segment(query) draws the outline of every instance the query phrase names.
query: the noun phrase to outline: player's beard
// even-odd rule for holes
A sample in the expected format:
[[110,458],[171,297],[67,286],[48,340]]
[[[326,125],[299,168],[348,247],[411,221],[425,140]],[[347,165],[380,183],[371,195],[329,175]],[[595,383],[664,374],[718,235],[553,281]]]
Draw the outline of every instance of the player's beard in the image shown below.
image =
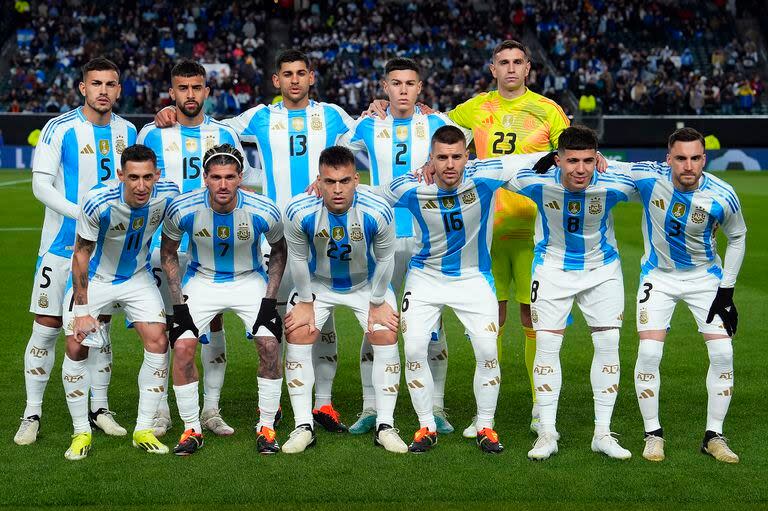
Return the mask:
[[98,103],[96,97],[92,102],[88,102],[88,106],[93,110],[101,114],[105,114],[111,111],[113,106],[112,102],[108,100],[108,105],[102,105]]
[[195,102],[196,106],[195,110],[190,110],[186,108],[184,103],[177,103],[176,105],[180,112],[187,117],[193,118],[199,114],[203,107],[202,103]]

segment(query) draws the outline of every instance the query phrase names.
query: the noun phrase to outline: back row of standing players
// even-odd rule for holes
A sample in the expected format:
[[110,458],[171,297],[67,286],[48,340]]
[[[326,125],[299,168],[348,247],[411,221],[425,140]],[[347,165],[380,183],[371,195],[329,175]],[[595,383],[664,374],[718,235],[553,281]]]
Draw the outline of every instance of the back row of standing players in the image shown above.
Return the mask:
[[[386,118],[364,117],[355,124],[340,108],[307,99],[313,76],[305,55],[295,51],[284,52],[278,60],[274,81],[284,98],[277,105],[257,107],[222,125],[199,112],[207,92],[203,69],[193,63],[185,62],[174,68],[171,91],[177,125],[164,130],[148,125],[138,138],[158,153],[158,166],[184,191],[200,187],[201,157],[205,149],[224,142],[240,145],[238,139],[258,143],[264,174],[265,193],[283,209],[292,196],[304,190],[316,177],[318,157],[323,148],[338,143],[366,149],[371,161],[372,185],[384,184],[427,161],[431,136],[439,127],[454,121],[472,130],[480,157],[552,149],[568,122],[559,107],[525,88],[525,78],[530,67],[525,48],[509,40],[494,50],[491,71],[498,80],[499,90],[479,95],[450,113],[451,121],[440,114],[423,114],[415,105],[421,84],[417,67],[406,59],[395,59],[387,65],[384,88],[391,101]],[[31,310],[37,315],[25,360],[28,401],[16,442],[34,442],[39,424],[43,391],[53,363],[53,349],[61,322],[59,315],[74,235],[77,201],[95,183],[114,177],[114,155],[134,142],[135,129],[110,111],[120,92],[117,80],[91,80],[85,75],[81,90],[86,98],[86,106],[51,121],[44,131],[35,166],[35,193],[48,207]],[[511,194],[497,198],[492,257],[503,321],[510,279],[516,279],[518,302],[528,302],[530,285],[533,203]],[[223,331],[213,331],[203,349],[205,397],[203,424],[220,435],[232,433],[217,411],[226,358]],[[331,430],[344,430],[330,399],[336,356],[332,325],[326,325],[323,341],[315,345],[316,398],[314,419]],[[112,419],[106,397],[112,354],[108,345],[87,358],[91,371],[91,421],[109,433],[126,434]],[[434,342],[429,343],[429,369],[435,383],[433,416],[438,431],[451,431],[442,409],[447,353],[439,322],[432,327]],[[364,342],[361,354],[365,409],[352,432],[369,431],[375,424],[375,400],[371,383],[372,349]],[[400,268],[392,282],[399,287],[412,247],[412,222],[408,213],[398,213],[397,227]],[[166,403],[154,421],[159,436],[171,425]],[[526,361],[532,370],[535,334],[527,330]],[[523,326],[530,329],[530,309],[521,305]],[[97,60],[87,72],[114,71]],[[162,280],[159,263],[153,263],[155,275]],[[474,438],[477,429],[475,423],[467,429]],[[539,411],[534,407],[534,427]]]

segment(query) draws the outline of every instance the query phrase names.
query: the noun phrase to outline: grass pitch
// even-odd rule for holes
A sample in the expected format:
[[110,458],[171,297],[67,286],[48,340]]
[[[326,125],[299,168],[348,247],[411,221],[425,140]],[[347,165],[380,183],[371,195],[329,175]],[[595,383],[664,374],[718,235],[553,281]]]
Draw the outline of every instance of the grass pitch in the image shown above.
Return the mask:
[[[419,509],[555,509],[608,508],[643,509],[768,508],[768,450],[764,428],[768,420],[765,340],[768,294],[764,265],[768,235],[768,174],[728,172],[724,177],[739,193],[748,227],[748,250],[734,295],[742,318],[734,344],[736,391],[724,429],[742,462],[732,467],[698,453],[705,422],[707,354],[689,311],[679,306],[667,342],[662,368],[661,418],[665,429],[667,460],[657,464],[641,459],[643,429],[631,379],[637,349],[634,300],[642,251],[639,205],[632,204],[616,207],[615,218],[625,277],[625,322],[621,340],[622,384],[612,426],[634,457],[626,463],[607,459],[590,451],[593,412],[589,378],[592,344],[580,313],[567,332],[562,353],[564,383],[559,410],[560,452],[547,462],[533,463],[525,458],[535,437],[529,431],[530,391],[523,361],[523,338],[514,309],[504,337],[502,387],[495,424],[507,451],[498,456],[484,455],[459,433],[473,417],[472,350],[453,314],[448,314],[449,366],[446,402],[456,433],[442,436],[436,449],[424,455],[393,455],[373,446],[372,436],[334,435],[318,430],[318,445],[302,455],[264,457],[256,454],[253,430],[256,406],[256,351],[244,337],[242,324],[233,315],[225,318],[230,362],[221,402],[224,416],[237,432],[230,439],[207,436],[205,448],[193,457],[151,456],[131,447],[130,437],[114,438],[95,432],[93,450],[85,461],[69,462],[63,458],[72,431],[60,377],[63,346],[58,344],[57,360],[45,398],[41,435],[35,445],[20,448],[12,442],[24,404],[23,354],[33,318],[27,313],[43,210],[31,192],[29,171],[0,172],[0,283],[0,310],[4,311],[0,335],[4,412],[0,417],[0,507],[41,507],[228,508],[242,506],[276,509],[378,509],[384,506]],[[124,330],[120,319],[113,326],[114,369],[109,401],[120,423],[131,431],[135,420],[137,397],[136,378],[143,350],[135,333]],[[337,313],[340,359],[333,400],[349,425],[360,410],[361,400],[357,361],[361,333],[350,312]],[[403,439],[408,441],[418,425],[406,389],[402,389],[396,415]],[[283,442],[294,425],[286,390],[282,399],[286,417],[277,435]],[[174,444],[182,428],[171,396],[174,427],[165,441]]]

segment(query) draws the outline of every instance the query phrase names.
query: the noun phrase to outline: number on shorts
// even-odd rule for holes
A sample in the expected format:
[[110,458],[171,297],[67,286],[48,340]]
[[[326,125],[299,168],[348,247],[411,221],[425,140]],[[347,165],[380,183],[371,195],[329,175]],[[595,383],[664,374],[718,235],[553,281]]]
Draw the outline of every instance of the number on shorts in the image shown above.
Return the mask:
[[651,283],[644,283],[643,285],[645,289],[643,290],[644,294],[644,297],[638,302],[640,303],[644,303],[648,301],[650,297],[650,291],[651,291],[653,287]]
[[537,299],[538,295],[537,294],[539,287],[539,281],[535,280],[533,280],[531,284],[531,303],[534,303]]
[[152,273],[155,280],[156,285],[159,289],[161,286],[161,279],[159,275],[162,271],[162,268],[157,267],[153,267],[155,268],[152,268]]
[[403,295],[401,311],[404,312],[408,310],[409,306],[409,302],[408,297],[413,293],[409,291],[410,292],[407,292]]
[[40,284],[40,288],[44,289],[49,287],[51,284],[51,279],[48,274],[48,272],[52,271],[52,267],[45,266],[42,270],[41,274],[43,278],[45,281],[44,282]]

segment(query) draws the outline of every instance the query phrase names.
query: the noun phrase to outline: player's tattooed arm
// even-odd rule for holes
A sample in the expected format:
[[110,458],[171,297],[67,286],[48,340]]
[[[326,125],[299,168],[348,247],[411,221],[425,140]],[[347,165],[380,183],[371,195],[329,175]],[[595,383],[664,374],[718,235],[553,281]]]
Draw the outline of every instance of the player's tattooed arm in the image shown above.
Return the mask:
[[266,292],[266,298],[275,299],[277,294],[286,265],[287,261],[287,244],[284,237],[277,242],[271,245],[271,250],[268,267],[268,284]]
[[163,270],[166,275],[170,295],[174,305],[179,305],[185,303],[182,295],[178,255],[178,248],[181,242],[171,239],[163,233],[161,244],[161,265]]
[[95,249],[96,242],[84,239],[78,235],[77,238],[72,263],[73,291],[74,305],[86,305],[88,302],[87,298],[88,282],[88,267],[91,256]]

